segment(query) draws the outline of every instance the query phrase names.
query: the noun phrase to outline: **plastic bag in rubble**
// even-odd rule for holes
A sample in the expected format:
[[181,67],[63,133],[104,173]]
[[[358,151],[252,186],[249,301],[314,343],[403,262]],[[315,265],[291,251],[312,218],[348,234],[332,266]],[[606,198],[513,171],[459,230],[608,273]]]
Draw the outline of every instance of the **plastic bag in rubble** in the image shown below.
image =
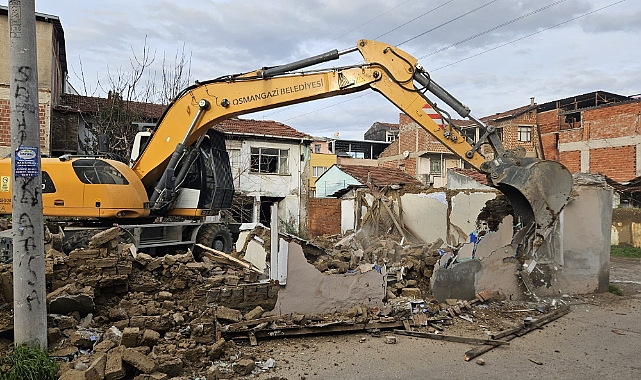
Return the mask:
[[104,332],[103,337],[103,341],[108,340],[114,342],[118,347],[121,343],[122,337],[122,333],[117,327],[113,326]]

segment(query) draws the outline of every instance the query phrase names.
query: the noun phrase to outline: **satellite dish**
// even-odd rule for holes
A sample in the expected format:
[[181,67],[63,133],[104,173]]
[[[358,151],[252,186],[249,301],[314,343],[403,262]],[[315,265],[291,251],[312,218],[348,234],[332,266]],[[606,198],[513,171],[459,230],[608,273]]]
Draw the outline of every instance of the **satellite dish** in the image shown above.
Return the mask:
[[409,151],[405,150],[403,153],[403,157],[407,159],[409,157],[410,153]]

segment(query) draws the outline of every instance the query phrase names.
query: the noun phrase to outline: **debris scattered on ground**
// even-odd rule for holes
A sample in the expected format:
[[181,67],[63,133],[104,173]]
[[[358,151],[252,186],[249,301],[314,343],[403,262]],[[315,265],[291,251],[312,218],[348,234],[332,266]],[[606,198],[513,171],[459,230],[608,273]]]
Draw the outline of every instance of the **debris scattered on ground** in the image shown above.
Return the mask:
[[[239,255],[227,257],[215,253],[202,255],[202,261],[196,261],[190,251],[156,257],[135,250],[132,245],[120,241],[120,229],[112,228],[66,245],[66,249],[49,249],[46,255],[46,276],[48,291],[48,338],[52,355],[62,362],[60,379],[163,379],[195,374],[205,379],[232,378],[272,371],[284,364],[269,353],[260,351],[260,342],[265,339],[355,331],[369,332],[367,343],[397,344],[397,337],[389,334],[395,329],[404,333],[447,340],[459,335],[466,342],[501,340],[505,342],[526,330],[541,327],[542,315],[551,311],[553,306],[521,302],[498,301],[489,290],[478,293],[475,300],[448,300],[441,304],[429,294],[429,277],[440,256],[443,242],[403,246],[391,240],[380,239],[367,244],[365,239],[353,234],[332,243],[324,253],[317,243],[306,248],[306,253],[313,252],[317,268],[327,266],[326,273],[375,270],[384,264],[390,274],[388,298],[383,307],[370,308],[362,305],[340,312],[318,315],[293,314],[271,315],[279,285],[257,281],[259,273]],[[12,295],[11,264],[0,265],[0,294],[1,332],[11,330],[11,311]],[[11,342],[3,340],[0,344],[0,352],[7,349]],[[519,327],[528,316],[533,322]],[[217,301],[224,298],[230,300],[226,305]]]

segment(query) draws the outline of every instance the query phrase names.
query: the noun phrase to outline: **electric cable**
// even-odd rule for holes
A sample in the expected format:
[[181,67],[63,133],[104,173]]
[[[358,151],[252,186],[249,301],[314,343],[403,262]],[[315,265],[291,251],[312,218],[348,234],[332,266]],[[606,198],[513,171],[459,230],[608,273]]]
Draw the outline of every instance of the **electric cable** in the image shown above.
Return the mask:
[[491,28],[484,31],[475,35],[464,39],[443,48],[437,50],[429,54],[419,57],[418,60],[429,57],[446,50],[484,35],[516,22],[540,12],[567,1],[568,0],[560,0],[543,7],[526,14],[513,19],[504,23]]
[[484,54],[488,52],[493,51],[516,42],[520,41],[546,31],[568,23],[587,16],[610,7],[617,5],[628,0],[621,0],[616,2],[575,17],[570,19],[527,35],[497,46],[483,51],[473,55],[465,58],[440,67],[435,69],[431,70],[432,72],[440,70],[454,65]]

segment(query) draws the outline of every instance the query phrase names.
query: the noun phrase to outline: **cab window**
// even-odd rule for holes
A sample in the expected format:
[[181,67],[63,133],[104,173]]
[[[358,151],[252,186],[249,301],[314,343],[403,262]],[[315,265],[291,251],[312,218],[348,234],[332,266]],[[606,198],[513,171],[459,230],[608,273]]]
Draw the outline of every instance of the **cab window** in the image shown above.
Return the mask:
[[79,180],[86,184],[107,184],[126,185],[129,183],[124,176],[114,167],[105,161],[94,159],[80,159],[72,162],[72,166]]

